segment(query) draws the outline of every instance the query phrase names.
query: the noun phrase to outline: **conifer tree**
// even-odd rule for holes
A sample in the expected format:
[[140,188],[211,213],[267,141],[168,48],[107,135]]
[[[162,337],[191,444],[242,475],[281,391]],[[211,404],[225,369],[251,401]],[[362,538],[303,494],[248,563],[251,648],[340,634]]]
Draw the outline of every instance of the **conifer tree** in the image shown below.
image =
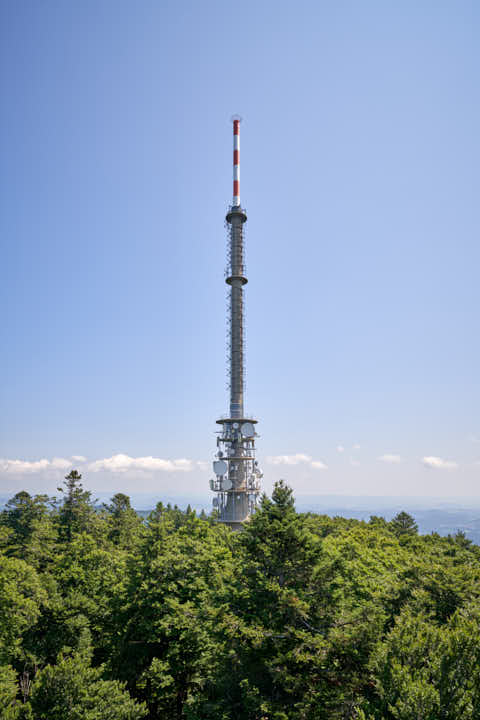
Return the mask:
[[390,522],[390,526],[392,530],[397,536],[408,535],[416,535],[418,532],[418,526],[413,517],[404,511],[397,514]]
[[128,549],[132,549],[139,539],[143,525],[142,521],[136,512],[131,506],[129,497],[122,493],[118,493],[113,496],[109,505],[103,505],[108,514],[109,528],[109,539],[115,544]]
[[95,668],[91,666],[91,649],[82,648],[70,656],[60,654],[55,665],[48,665],[37,674],[34,681],[30,701],[35,720],[140,720],[147,715],[145,706],[131,698],[124,685],[115,680],[102,680],[103,667]]
[[95,517],[95,512],[91,498],[91,492],[84,490],[81,482],[82,476],[74,468],[65,478],[65,489],[59,487],[58,491],[64,493],[64,498],[59,513],[60,535],[61,539],[70,542],[74,533],[90,530]]
[[8,544],[8,554],[16,556],[28,561],[37,568],[44,567],[46,562],[52,559],[56,533],[49,510],[49,499],[47,495],[39,495],[31,496],[27,491],[20,491],[12,499],[7,502],[5,509],[0,516],[0,523],[11,532]]

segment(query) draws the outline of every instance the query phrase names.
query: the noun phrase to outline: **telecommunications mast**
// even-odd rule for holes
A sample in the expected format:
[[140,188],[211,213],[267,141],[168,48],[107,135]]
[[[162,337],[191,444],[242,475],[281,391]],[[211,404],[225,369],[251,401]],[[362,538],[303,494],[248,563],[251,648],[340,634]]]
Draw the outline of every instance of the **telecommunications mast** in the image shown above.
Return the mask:
[[217,508],[219,521],[229,525],[234,530],[240,530],[242,525],[255,510],[260,489],[260,480],[262,476],[255,457],[256,420],[245,415],[244,408],[244,326],[243,287],[246,283],[244,259],[244,226],[248,217],[240,202],[240,117],[233,116],[233,200],[226,216],[226,225],[228,229],[228,248],[226,282],[229,286],[229,365],[230,407],[229,414],[216,421],[220,426],[217,438],[217,451],[213,466],[215,477],[210,481],[211,490],[217,493],[212,505]]

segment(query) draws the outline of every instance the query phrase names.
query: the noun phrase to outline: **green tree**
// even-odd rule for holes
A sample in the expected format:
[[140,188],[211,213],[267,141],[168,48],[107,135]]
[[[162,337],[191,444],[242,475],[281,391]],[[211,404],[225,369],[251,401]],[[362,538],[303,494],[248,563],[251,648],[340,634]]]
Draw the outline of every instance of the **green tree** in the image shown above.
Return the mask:
[[263,496],[259,509],[234,539],[234,555],[236,563],[230,586],[228,607],[224,609],[217,625],[221,645],[225,647],[223,660],[210,691],[215,700],[202,706],[203,717],[262,718],[291,718],[310,717],[306,704],[316,705],[325,697],[328,671],[324,666],[328,642],[323,628],[318,631],[314,626],[317,618],[311,616],[310,583],[315,566],[321,554],[321,541],[310,532],[306,518],[296,513],[291,489],[282,481],[276,484],[271,499]]
[[81,632],[88,630],[92,635],[98,659],[106,659],[115,635],[119,630],[116,616],[124,601],[127,572],[128,552],[112,546],[105,547],[92,535],[85,533],[77,533],[56,558],[51,568],[48,606],[41,623],[28,634],[28,646],[37,663],[52,662],[60,651],[76,650]]
[[46,593],[36,571],[25,562],[17,558],[9,558],[0,556],[0,663],[9,663],[20,656],[23,634],[31,627],[35,625],[40,615],[42,606],[46,599]]
[[87,649],[82,649],[70,656],[60,655],[56,665],[48,665],[36,675],[31,695],[30,702],[35,720],[139,720],[147,715],[145,706],[132,699],[122,683],[115,680],[102,680],[103,667],[95,668],[91,666],[91,652]]
[[427,720],[478,720],[480,713],[480,606],[473,605],[455,613],[447,625],[437,626],[428,615],[417,613],[408,608],[403,612],[386,639],[379,644],[372,658],[371,665],[375,674],[379,701],[370,705],[398,720],[409,720],[416,718]]
[[34,522],[47,514],[47,510],[46,503],[49,498],[45,495],[37,495],[33,497],[26,491],[19,491],[13,498],[8,501],[2,514],[2,522],[14,531],[15,541],[20,545],[25,545],[31,535]]
[[44,567],[47,562],[51,560],[54,554],[54,546],[56,539],[56,533],[49,510],[49,499],[47,495],[36,495],[32,497],[27,491],[21,491],[8,501],[4,510],[1,514],[1,524],[10,531],[7,554],[19,557],[29,562],[37,568]]
[[413,517],[404,511],[401,511],[391,520],[389,524],[393,532],[398,536],[406,535],[410,536],[418,534],[418,526]]
[[65,477],[65,489],[59,487],[58,490],[64,494],[63,502],[60,507],[59,514],[60,537],[63,541],[70,542],[74,534],[85,531],[91,531],[97,523],[97,519],[91,498],[91,492],[84,490],[81,481],[82,476],[74,469]]
[[151,516],[140,558],[132,565],[122,645],[112,667],[133,685],[148,705],[152,718],[165,717],[177,720],[196,715],[190,715],[203,697],[203,690],[212,678],[221,653],[213,630],[216,618],[224,601],[224,584],[231,571],[232,560],[229,545],[230,534],[226,528],[214,528],[192,515],[177,526],[177,509],[165,510],[160,519]]
[[387,529],[388,529],[389,525],[385,519],[381,516],[372,515],[369,519],[369,524],[378,528]]
[[0,665],[0,717],[4,720],[15,720],[19,717],[20,707],[20,702],[17,697],[17,692],[18,688],[17,681],[17,674],[10,666],[4,665]]
[[455,543],[461,547],[465,549],[470,549],[473,544],[472,540],[468,539],[464,531],[458,530],[452,538]]
[[130,499],[126,494],[118,493],[113,496],[110,504],[104,506],[108,514],[108,518],[109,530],[108,537],[114,544],[124,548],[132,550],[140,539],[143,527],[143,522],[136,512],[131,506]]

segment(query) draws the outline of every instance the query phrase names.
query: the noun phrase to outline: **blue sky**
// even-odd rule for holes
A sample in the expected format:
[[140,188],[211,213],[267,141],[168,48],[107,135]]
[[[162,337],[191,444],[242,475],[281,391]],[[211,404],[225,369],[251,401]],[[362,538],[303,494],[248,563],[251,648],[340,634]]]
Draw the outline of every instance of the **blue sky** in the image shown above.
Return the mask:
[[241,2],[35,2],[1,2],[1,172],[2,314],[0,488],[7,493],[25,488],[52,491],[72,462],[82,470],[87,486],[98,491],[203,492],[207,485],[217,416],[227,410],[225,330],[226,290],[223,281],[226,239],[222,220],[231,195],[231,113],[242,114],[242,200],[247,210],[247,410],[259,418],[259,448],[267,490],[276,478],[285,477],[299,493],[480,496],[479,169],[480,164],[479,9],[478,2]]

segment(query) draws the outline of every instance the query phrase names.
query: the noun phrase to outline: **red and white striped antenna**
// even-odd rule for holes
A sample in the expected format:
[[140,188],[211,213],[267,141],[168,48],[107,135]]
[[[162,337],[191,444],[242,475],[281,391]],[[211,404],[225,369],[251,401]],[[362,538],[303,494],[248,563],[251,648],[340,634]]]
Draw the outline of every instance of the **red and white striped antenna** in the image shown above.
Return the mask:
[[240,127],[241,117],[237,115],[232,116],[233,128],[233,198],[232,207],[240,207]]

